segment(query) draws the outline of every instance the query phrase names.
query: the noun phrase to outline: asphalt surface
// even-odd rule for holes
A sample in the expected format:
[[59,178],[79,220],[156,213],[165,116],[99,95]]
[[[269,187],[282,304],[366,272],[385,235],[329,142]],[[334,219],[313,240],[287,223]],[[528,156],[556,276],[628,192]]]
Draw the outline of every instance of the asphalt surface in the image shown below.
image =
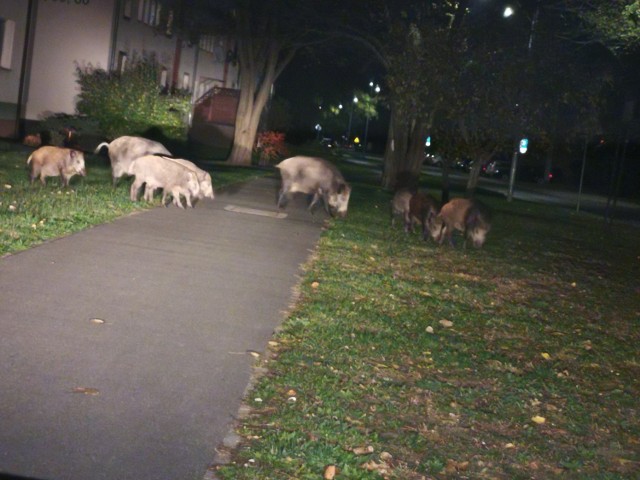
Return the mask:
[[262,352],[292,299],[292,288],[298,283],[302,264],[307,260],[320,235],[325,213],[308,214],[300,197],[288,205],[285,218],[274,217],[277,180],[265,177],[215,194],[217,198],[200,202],[194,209],[158,208],[124,218],[0,259],[0,479],[9,475],[49,480],[126,479],[145,480],[202,479],[215,457],[215,450],[228,432],[250,379],[255,352]]

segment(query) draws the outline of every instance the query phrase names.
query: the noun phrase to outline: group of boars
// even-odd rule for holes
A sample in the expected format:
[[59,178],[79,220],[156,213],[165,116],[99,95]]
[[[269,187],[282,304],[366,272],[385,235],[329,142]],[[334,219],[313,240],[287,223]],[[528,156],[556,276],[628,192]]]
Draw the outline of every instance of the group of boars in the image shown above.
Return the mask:
[[[130,195],[131,201],[138,201],[140,188],[144,185],[144,201],[151,201],[156,190],[162,189],[162,201],[164,205],[170,195],[176,207],[184,208],[182,197],[188,207],[192,207],[195,201],[204,198],[215,198],[210,174],[198,167],[191,161],[173,157],[166,147],[160,143],[146,138],[133,136],[121,136],[108,143],[103,141],[95,150],[96,155],[106,146],[111,165],[113,184],[117,184],[118,179],[125,175],[133,176],[134,180],[131,185]],[[78,149],[52,146],[45,146],[37,149],[27,158],[27,163],[30,168],[30,180],[32,184],[38,176],[42,184],[46,184],[46,177],[60,177],[62,186],[68,186],[71,178],[75,175],[86,176],[84,153]]]
[[[144,185],[143,200],[151,201],[156,190],[161,189],[163,205],[170,195],[175,206],[184,208],[182,201],[183,196],[187,207],[193,207],[195,201],[205,198],[214,198],[211,175],[190,161],[174,157],[162,143],[141,137],[131,136],[122,136],[108,143],[103,141],[95,150],[96,155],[106,146],[111,166],[114,187],[120,177],[127,175],[134,177],[130,190],[130,200],[138,201],[140,190]],[[491,227],[489,210],[480,201],[456,197],[441,207],[434,197],[423,192],[400,189],[395,194],[391,202],[392,225],[397,216],[402,216],[406,232],[413,231],[415,225],[421,225],[424,240],[431,238],[441,244],[445,239],[452,245],[454,231],[462,232],[465,242],[470,239],[475,247],[481,247]],[[276,166],[281,176],[281,185],[277,202],[278,209],[283,209],[293,194],[300,193],[311,196],[310,211],[322,200],[326,211],[333,216],[344,217],[347,212],[351,188],[334,164],[322,158],[303,156],[295,156],[282,161]],[[37,149],[29,156],[27,163],[30,167],[30,179],[32,183],[39,177],[42,184],[46,183],[46,177],[59,177],[62,185],[67,186],[74,175],[86,176],[86,172],[83,152],[72,148],[45,146]]]
[[394,195],[391,201],[391,222],[393,226],[397,217],[403,218],[405,232],[413,232],[415,226],[420,225],[423,240],[432,239],[441,245],[445,240],[453,246],[453,235],[455,231],[461,232],[464,239],[464,247],[466,247],[467,241],[471,241],[474,247],[482,247],[491,228],[491,213],[487,206],[477,199],[461,198],[454,198],[442,205],[431,195],[421,191],[415,191],[403,188],[398,190]]

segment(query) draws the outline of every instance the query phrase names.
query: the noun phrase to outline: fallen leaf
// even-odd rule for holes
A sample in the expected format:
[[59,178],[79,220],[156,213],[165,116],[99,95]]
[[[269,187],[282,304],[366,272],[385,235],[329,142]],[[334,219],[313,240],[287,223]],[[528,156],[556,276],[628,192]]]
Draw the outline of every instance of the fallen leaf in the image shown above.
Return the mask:
[[551,358],[550,354],[545,352],[542,352],[541,355],[545,360],[550,360]]
[[317,289],[319,286],[319,282],[315,281],[311,283],[311,287],[314,289]]
[[434,330],[432,326],[428,326],[427,328],[426,326],[426,332],[432,334],[430,333],[434,333]]
[[367,445],[369,446],[365,446],[357,447],[353,448],[352,451],[355,455],[364,455],[369,454],[374,452],[374,450],[373,446]]
[[390,461],[393,457],[389,452],[384,451],[380,453],[379,457],[382,461],[386,462]]
[[96,318],[90,319],[91,323],[98,324],[103,324],[106,322],[102,319]]
[[535,423],[538,424],[543,424],[547,421],[546,420],[544,417],[536,415],[530,419]]
[[441,320],[439,322],[443,327],[448,328],[452,327],[453,326],[453,322],[449,320],[445,319]]
[[333,480],[335,477],[337,472],[336,471],[336,466],[334,465],[329,465],[325,468],[323,478],[325,480]]
[[297,394],[297,392],[295,390],[291,389],[287,391],[287,396],[296,396]]

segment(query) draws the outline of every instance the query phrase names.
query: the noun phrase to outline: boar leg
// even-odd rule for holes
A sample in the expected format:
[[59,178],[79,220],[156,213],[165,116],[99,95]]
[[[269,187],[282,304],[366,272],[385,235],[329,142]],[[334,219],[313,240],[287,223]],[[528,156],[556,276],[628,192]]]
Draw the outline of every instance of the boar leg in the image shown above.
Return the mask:
[[[181,200],[180,193],[178,188],[176,188],[171,191],[171,193],[173,197],[173,203],[179,208],[184,209],[184,207]],[[190,203],[187,197],[187,201],[188,205]]]
[[278,209],[281,209],[285,207],[288,202],[289,197],[287,192],[286,191],[285,192],[284,187],[280,190],[278,199],[277,204]]
[[153,201],[154,191],[155,193],[155,188],[151,187],[148,183],[145,186],[144,196],[143,197],[145,201],[149,202]]
[[136,202],[138,198],[138,191],[141,186],[143,182],[141,182],[136,179],[132,184],[130,190],[130,200]]
[[[312,214],[313,212],[313,211],[320,198],[320,194],[321,193],[317,192],[315,193],[314,193],[313,197],[309,205],[308,209]],[[325,203],[325,208],[326,206],[326,201]]]

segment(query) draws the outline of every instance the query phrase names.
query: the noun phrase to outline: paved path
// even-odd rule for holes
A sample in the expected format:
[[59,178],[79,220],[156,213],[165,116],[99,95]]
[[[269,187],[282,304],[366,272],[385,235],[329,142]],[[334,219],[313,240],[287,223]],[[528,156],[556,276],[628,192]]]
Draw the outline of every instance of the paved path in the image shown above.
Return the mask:
[[215,200],[201,202],[195,209],[159,208],[130,216],[0,259],[0,474],[51,480],[179,480],[202,479],[231,423],[247,385],[254,359],[247,351],[262,351],[290,302],[300,269],[319,239],[323,213],[310,214],[304,210],[304,198],[289,203],[286,219],[260,214],[275,211],[277,181],[265,177],[218,193]]

